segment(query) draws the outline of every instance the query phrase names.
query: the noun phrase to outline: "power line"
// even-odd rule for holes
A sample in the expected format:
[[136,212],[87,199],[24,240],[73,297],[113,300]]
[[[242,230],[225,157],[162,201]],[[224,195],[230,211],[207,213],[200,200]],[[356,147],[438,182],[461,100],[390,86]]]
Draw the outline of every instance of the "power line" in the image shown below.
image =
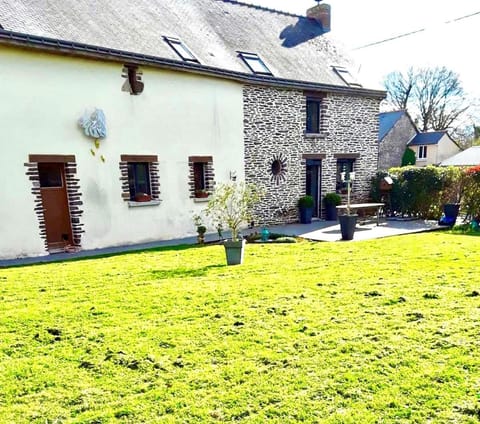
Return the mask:
[[[427,30],[427,28],[423,28],[406,33],[401,34],[385,39],[360,46],[351,50],[358,50],[370,47],[388,42],[398,39],[410,36]],[[460,21],[478,15],[480,15],[480,11],[469,14],[461,16],[452,20],[443,22],[443,24],[448,24]]]

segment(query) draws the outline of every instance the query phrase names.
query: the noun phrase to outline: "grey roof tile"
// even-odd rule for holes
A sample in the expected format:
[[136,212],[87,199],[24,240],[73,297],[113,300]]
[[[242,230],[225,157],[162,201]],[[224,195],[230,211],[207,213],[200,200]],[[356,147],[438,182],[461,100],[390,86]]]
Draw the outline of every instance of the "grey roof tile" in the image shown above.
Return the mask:
[[248,74],[252,73],[237,55],[237,51],[257,53],[267,65],[275,77],[300,81],[346,86],[345,82],[331,69],[332,64],[350,67],[351,63],[330,33],[324,34],[320,24],[308,18],[229,0],[111,0],[0,0],[0,23],[6,30],[39,36],[71,41],[143,54],[179,61],[179,57],[163,40],[162,36],[169,36],[181,39],[195,55],[202,65]]

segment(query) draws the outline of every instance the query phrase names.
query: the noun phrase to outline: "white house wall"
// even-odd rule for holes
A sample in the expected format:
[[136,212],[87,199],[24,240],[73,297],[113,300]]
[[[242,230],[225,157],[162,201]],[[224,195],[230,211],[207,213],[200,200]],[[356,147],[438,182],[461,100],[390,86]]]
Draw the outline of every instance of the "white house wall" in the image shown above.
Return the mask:
[[[1,236],[0,243],[0,258],[46,254],[44,242],[39,234],[39,222],[34,210],[34,195],[24,166],[30,154],[75,155],[83,212],[81,219],[83,225],[82,248],[88,249],[184,236],[195,233],[191,214],[205,206],[190,199],[188,156],[212,156],[216,182],[228,180],[231,171],[235,171],[239,180],[244,178],[242,86],[236,83],[188,74],[143,67],[144,92],[136,96],[123,91],[122,64],[80,59],[0,47],[0,76],[4,83],[0,106],[2,146],[1,169],[3,185],[0,209]],[[119,163],[122,154],[135,155],[158,155],[161,205],[131,208],[122,198]],[[93,157],[90,150],[96,150],[92,139],[86,138],[76,121],[84,112],[95,107],[102,109],[106,116],[108,134]],[[101,154],[105,157],[105,163],[100,160]]]
[[438,164],[444,160],[460,152],[460,148],[445,134],[440,140],[438,144],[437,155],[435,164]]

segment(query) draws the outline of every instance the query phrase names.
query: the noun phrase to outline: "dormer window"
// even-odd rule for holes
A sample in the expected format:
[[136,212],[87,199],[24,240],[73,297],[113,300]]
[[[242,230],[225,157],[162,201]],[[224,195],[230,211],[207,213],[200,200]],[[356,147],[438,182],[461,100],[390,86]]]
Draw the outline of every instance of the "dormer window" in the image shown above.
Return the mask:
[[163,36],[163,38],[167,43],[175,52],[182,60],[187,61],[195,62],[199,62],[198,60],[188,48],[182,41],[176,38]]
[[362,87],[362,85],[357,82],[353,77],[349,71],[349,70],[344,67],[338,66],[332,66],[333,69],[348,86],[358,87]]
[[272,75],[272,73],[258,55],[254,53],[238,52],[241,58],[252,72],[256,74]]

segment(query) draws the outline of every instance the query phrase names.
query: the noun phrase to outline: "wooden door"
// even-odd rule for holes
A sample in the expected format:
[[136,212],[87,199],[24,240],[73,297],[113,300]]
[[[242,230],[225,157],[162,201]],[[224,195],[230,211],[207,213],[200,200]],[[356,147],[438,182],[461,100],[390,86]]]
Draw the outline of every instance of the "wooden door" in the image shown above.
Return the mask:
[[65,179],[65,168],[63,163],[38,163],[38,167],[40,183],[42,202],[46,231],[48,250],[52,253],[64,251],[65,246],[72,243],[72,234],[70,217]]

